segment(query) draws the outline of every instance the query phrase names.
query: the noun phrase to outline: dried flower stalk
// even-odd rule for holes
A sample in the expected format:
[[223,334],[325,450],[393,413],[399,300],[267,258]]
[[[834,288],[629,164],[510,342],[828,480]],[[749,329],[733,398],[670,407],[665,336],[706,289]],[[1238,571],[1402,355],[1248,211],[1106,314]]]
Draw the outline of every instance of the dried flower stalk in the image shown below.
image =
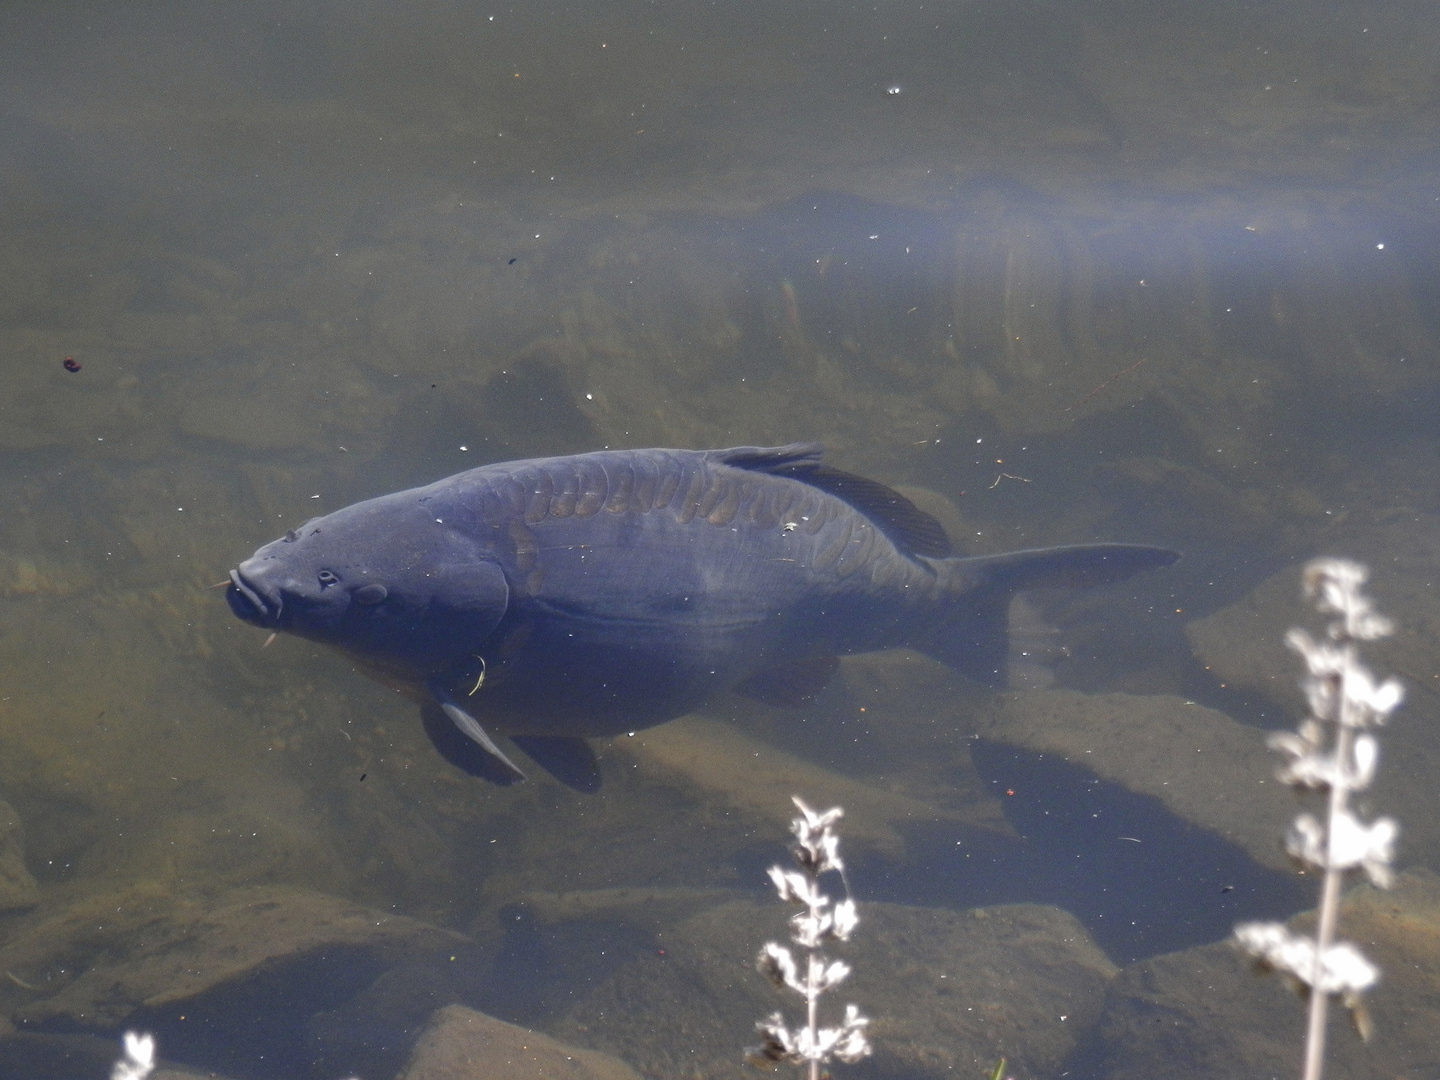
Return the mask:
[[1328,1000],[1339,993],[1365,1039],[1371,1028],[1360,996],[1378,980],[1379,972],[1352,943],[1335,941],[1341,887],[1347,871],[1362,870],[1377,887],[1389,887],[1397,823],[1385,817],[1366,824],[1349,808],[1350,794],[1370,787],[1378,759],[1378,742],[1368,731],[1383,725],[1403,698],[1403,686],[1392,678],[1379,683],[1358,658],[1358,643],[1391,635],[1393,623],[1375,612],[1362,588],[1369,574],[1363,565],[1340,559],[1315,559],[1304,568],[1303,590],[1321,612],[1335,616],[1322,640],[1298,628],[1287,633],[1287,644],[1305,660],[1308,671],[1301,683],[1311,711],[1295,732],[1279,732],[1268,743],[1286,757],[1276,776],[1291,787],[1326,793],[1328,814],[1325,820],[1304,812],[1293,822],[1286,849],[1298,862],[1324,871],[1316,937],[1296,935],[1281,923],[1246,923],[1235,927],[1237,942],[1263,964],[1279,971],[1310,996],[1303,1080],[1319,1080],[1323,1070]]
[[[869,1022],[853,1003],[848,1005],[840,1025],[821,1029],[818,1020],[819,997],[846,978],[851,970],[845,962],[827,958],[819,949],[828,941],[846,941],[859,921],[855,903],[850,897],[835,826],[844,812],[838,806],[818,815],[796,797],[792,798],[801,815],[791,822],[797,841],[793,853],[799,871],[775,865],[768,872],[782,900],[800,905],[802,910],[791,918],[792,940],[807,953],[798,962],[788,947],[771,941],[764,945],[757,959],[757,968],[777,986],[799,993],[807,1003],[807,1023],[791,1030],[779,1010],[755,1025],[763,1037],[760,1045],[747,1049],[747,1059],[753,1064],[767,1066],[784,1061],[808,1066],[809,1080],[818,1080],[820,1067],[833,1057],[850,1064],[872,1053],[864,1031]],[[835,904],[819,888],[819,876],[830,871],[838,872],[846,889],[846,898]]]

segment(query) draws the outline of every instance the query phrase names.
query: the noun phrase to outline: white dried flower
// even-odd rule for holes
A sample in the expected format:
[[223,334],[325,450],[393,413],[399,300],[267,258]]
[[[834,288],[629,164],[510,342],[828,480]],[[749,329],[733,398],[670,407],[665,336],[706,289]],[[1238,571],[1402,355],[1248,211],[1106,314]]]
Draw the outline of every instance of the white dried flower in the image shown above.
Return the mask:
[[1312,866],[1324,868],[1326,859],[1324,826],[1311,814],[1306,813],[1298,816],[1292,824],[1290,832],[1287,837],[1286,850],[1293,858]]
[[1329,825],[1329,866],[1337,870],[1362,869],[1377,887],[1388,888],[1391,882],[1390,864],[1393,860],[1394,844],[1399,832],[1398,826],[1391,818],[1379,818],[1366,827],[1347,809],[1336,812]]
[[796,796],[791,799],[802,815],[792,821],[792,829],[800,846],[796,853],[797,862],[807,871],[817,875],[831,870],[843,872],[843,865],[838,854],[839,839],[833,827],[843,815],[843,809],[836,806],[818,815]]
[[813,990],[817,994],[823,993],[837,985],[847,977],[851,970],[848,964],[838,960],[826,964],[819,958],[812,955],[812,967],[816,973],[812,981]]
[[1373,779],[1378,759],[1378,742],[1373,736],[1363,735],[1356,738],[1352,746],[1351,772],[1348,779],[1351,790],[1362,790],[1367,789]]
[[[1281,923],[1244,923],[1235,928],[1235,937],[1245,949],[1268,966],[1280,971],[1311,988],[1316,988],[1316,943],[1311,937],[1294,934]],[[1378,980],[1379,972],[1350,942],[1339,942],[1326,949],[1317,989],[1326,994],[1341,993],[1351,995],[1370,989]]]
[[798,977],[798,970],[790,950],[784,946],[774,942],[768,942],[762,948],[757,960],[757,968],[778,987],[788,987],[803,993],[805,985]]
[[846,1006],[846,1013],[834,1051],[835,1056],[846,1063],[854,1063],[872,1052],[864,1031],[870,1021],[860,1014],[856,1006],[851,1004]]
[[1301,814],[1294,822],[1287,841],[1287,852],[1296,859],[1314,867],[1341,872],[1361,868],[1376,886],[1388,889],[1392,878],[1390,867],[1399,830],[1397,825],[1391,818],[1380,818],[1366,826],[1346,808],[1335,812],[1327,827],[1311,814]]
[[1322,971],[1319,989],[1326,994],[1340,993],[1352,997],[1372,988],[1379,979],[1379,969],[1369,962],[1356,946],[1349,942],[1339,942],[1326,950],[1322,962]]
[[1285,638],[1287,645],[1304,659],[1311,675],[1324,675],[1338,673],[1343,662],[1344,649],[1328,641],[1315,639],[1308,631],[1302,628],[1293,628],[1286,632]]
[[792,1030],[778,1011],[755,1025],[762,1035],[762,1044],[747,1049],[747,1060],[765,1066],[784,1061],[808,1065],[810,1080],[818,1080],[820,1065],[834,1058],[851,1063],[871,1052],[864,1030],[868,1022],[853,1004],[847,1006],[844,1022],[838,1027],[820,1027],[816,1019],[818,998],[847,978],[851,969],[845,962],[826,958],[818,949],[828,940],[847,940],[859,922],[856,904],[848,896],[836,904],[819,888],[819,875],[836,870],[845,881],[835,825],[844,813],[837,807],[818,814],[797,798],[793,800],[801,815],[791,823],[797,844],[793,852],[799,871],[772,866],[768,873],[782,901],[800,904],[803,909],[791,918],[792,940],[809,953],[802,968],[788,948],[770,941],[760,951],[756,965],[774,984],[800,994],[807,1002],[808,1024]]
[[111,1072],[111,1080],[145,1080],[156,1067],[155,1056],[156,1044],[151,1034],[139,1035],[133,1032],[126,1032],[123,1037],[124,1057],[116,1061]]
[[1303,753],[1275,740],[1269,744],[1292,755],[1292,759],[1276,769],[1276,776],[1281,782],[1291,786],[1315,789],[1327,789],[1332,785],[1336,772],[1334,758],[1316,751]]
[[1398,680],[1391,678],[1377,684],[1369,671],[1352,660],[1342,674],[1344,682],[1344,694],[1348,704],[1352,705],[1358,713],[1356,726],[1381,725],[1388,719],[1388,715],[1404,700],[1404,687]]
[[835,904],[833,911],[831,931],[833,936],[842,941],[847,940],[858,923],[858,913],[854,901],[848,898]]
[[790,921],[792,928],[792,940],[804,948],[811,950],[818,948],[827,936],[829,918],[818,905],[792,917]]
[[1306,597],[1313,600],[1320,611],[1339,615],[1341,619],[1330,625],[1331,637],[1359,640],[1372,640],[1390,635],[1393,631],[1392,621],[1375,613],[1369,598],[1360,590],[1369,577],[1368,569],[1361,564],[1341,559],[1317,559],[1306,565],[1303,575],[1303,585]]
[[804,1060],[797,1053],[794,1040],[781,1013],[777,1012],[765,1020],[756,1023],[756,1028],[763,1036],[761,1044],[757,1046],[748,1048],[746,1052],[747,1060],[756,1065],[763,1066],[788,1061],[797,1064]]
[[776,886],[782,901],[797,903],[813,908],[826,899],[818,889],[818,884],[812,877],[797,871],[788,871],[778,866],[772,866],[769,871],[769,876]]

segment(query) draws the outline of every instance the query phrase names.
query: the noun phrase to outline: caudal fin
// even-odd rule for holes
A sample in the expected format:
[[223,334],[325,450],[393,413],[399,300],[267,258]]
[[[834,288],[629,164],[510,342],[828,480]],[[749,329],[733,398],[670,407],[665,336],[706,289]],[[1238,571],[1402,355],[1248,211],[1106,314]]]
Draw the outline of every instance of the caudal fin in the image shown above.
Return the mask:
[[1009,605],[1016,592],[1032,588],[1085,587],[1123,580],[1143,570],[1171,565],[1180,557],[1178,551],[1145,545],[1119,544],[1094,544],[1019,551],[999,555],[942,560],[956,579],[954,612],[922,641],[914,642],[918,648],[968,677],[992,686],[1005,686],[1009,641]]

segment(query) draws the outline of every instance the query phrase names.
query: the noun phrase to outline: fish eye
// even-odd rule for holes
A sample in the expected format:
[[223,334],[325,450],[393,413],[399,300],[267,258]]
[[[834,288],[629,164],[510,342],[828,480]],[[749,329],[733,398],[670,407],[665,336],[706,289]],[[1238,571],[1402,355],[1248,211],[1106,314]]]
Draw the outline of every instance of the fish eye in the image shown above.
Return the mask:
[[321,569],[318,574],[318,580],[322,587],[326,587],[338,583],[339,579],[337,575],[328,569]]
[[367,606],[372,606],[381,603],[388,595],[388,591],[385,586],[373,582],[358,589],[352,595],[356,603]]

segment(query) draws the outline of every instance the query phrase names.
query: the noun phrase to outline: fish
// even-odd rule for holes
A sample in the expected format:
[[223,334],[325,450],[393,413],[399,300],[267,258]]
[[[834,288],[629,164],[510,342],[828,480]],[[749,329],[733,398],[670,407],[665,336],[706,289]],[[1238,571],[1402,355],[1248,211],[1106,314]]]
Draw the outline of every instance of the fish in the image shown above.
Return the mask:
[[843,656],[897,647],[914,648],[983,683],[1003,685],[1009,604],[1019,590],[1098,585],[1175,562],[1177,551],[1143,544],[1102,543],[957,557],[942,526],[891,487],[823,463],[820,444],[797,443],[778,447],[612,450],[484,465],[429,484],[359,502],[308,521],[258,550],[230,572],[226,600],[235,616],[258,627],[323,643],[349,656],[364,672],[421,700],[425,729],[442,755],[474,774],[506,785],[527,776],[495,739],[506,738],[541,768],[578,790],[595,790],[600,775],[590,740],[648,728],[691,711],[721,692],[734,690],[776,705],[801,705],[821,691]]

